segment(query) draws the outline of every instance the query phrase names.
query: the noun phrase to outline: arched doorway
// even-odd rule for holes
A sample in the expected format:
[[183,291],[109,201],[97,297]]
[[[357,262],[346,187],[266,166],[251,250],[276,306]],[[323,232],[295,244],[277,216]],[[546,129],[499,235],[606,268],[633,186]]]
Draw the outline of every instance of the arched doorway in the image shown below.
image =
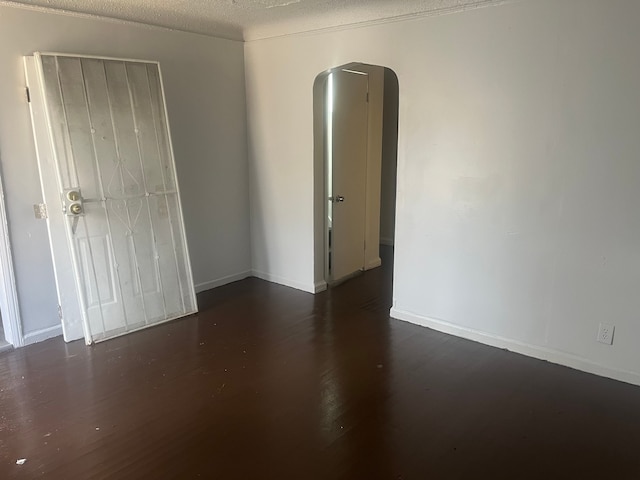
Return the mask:
[[[381,266],[382,257],[391,258],[394,240],[398,115],[398,79],[393,71],[384,67],[359,63],[350,63],[319,73],[314,84],[314,238],[315,272],[316,284],[336,284],[360,272]],[[391,251],[391,255],[381,255],[381,249]]]

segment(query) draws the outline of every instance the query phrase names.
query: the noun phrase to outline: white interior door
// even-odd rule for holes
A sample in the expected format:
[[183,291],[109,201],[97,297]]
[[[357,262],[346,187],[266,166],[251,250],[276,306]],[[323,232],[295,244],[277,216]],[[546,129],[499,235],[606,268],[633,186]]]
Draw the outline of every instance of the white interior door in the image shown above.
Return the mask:
[[31,94],[31,107],[44,197],[49,211],[49,227],[59,296],[66,340],[73,339],[79,312],[86,342],[98,341],[196,312],[196,305],[159,68],[158,63],[46,54],[36,54],[25,62]]
[[338,281],[364,268],[366,208],[366,181],[368,114],[367,94],[368,90],[368,76],[341,70],[333,73],[332,156],[332,180],[331,273],[332,281]]

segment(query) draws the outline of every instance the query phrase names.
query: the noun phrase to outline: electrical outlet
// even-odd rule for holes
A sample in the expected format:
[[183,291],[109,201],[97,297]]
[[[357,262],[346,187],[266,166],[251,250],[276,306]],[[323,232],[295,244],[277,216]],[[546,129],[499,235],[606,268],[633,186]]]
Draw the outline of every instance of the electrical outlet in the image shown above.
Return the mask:
[[600,323],[597,337],[597,341],[604,344],[612,345],[615,328],[616,327],[612,325],[604,324]]

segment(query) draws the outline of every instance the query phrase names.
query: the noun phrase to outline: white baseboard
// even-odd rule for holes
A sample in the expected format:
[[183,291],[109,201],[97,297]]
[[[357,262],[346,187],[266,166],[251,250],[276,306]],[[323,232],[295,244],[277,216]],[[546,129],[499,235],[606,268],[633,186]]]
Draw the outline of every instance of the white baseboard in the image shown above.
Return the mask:
[[214,280],[197,284],[194,286],[196,294],[208,290],[231,283],[237,281],[250,277],[252,273],[251,269],[250,270],[227,276]]
[[55,337],[62,335],[62,328],[61,324],[27,333],[23,336],[24,341],[24,345],[28,345],[36,343]]
[[365,271],[368,270],[375,268],[376,268],[382,265],[382,261],[380,257],[377,257],[377,258],[373,260],[368,262],[364,269]]
[[394,238],[385,237],[381,237],[380,240],[379,239],[381,245],[392,246],[394,245]]
[[587,359],[557,350],[530,344],[494,335],[445,322],[394,308],[390,309],[390,317],[405,321],[445,333],[521,354],[597,375],[640,386],[640,373],[616,369],[597,364]]
[[328,286],[326,282],[327,281],[322,280],[315,283],[314,288],[315,286],[314,293],[319,293],[324,291],[327,290]]
[[252,276],[274,283],[300,290],[310,293],[316,293],[316,284],[305,284],[298,282],[276,275],[256,270],[252,270]]

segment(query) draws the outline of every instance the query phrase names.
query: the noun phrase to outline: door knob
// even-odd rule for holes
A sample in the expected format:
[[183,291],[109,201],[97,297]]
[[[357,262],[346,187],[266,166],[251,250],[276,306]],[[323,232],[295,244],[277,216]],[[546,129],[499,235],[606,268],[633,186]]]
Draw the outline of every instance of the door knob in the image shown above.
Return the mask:
[[82,212],[82,205],[79,203],[74,203],[70,205],[70,210],[72,214],[77,215],[81,214]]
[[335,198],[335,202],[344,202],[345,198],[344,196],[336,196]]
[[75,190],[72,190],[67,192],[67,199],[73,202],[77,202],[79,199],[80,201],[80,196],[79,192]]
[[63,208],[63,212],[68,216],[76,216],[80,215],[84,213],[83,200],[81,190],[77,187],[73,187],[62,192]]

